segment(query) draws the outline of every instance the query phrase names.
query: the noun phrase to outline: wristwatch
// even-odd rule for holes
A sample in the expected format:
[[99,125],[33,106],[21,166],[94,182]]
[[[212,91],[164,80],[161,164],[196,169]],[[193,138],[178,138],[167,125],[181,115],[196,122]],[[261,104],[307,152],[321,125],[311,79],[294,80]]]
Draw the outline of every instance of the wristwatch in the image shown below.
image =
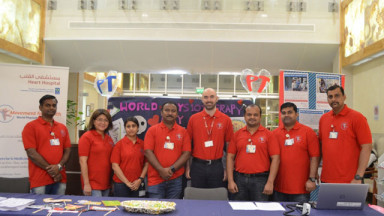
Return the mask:
[[142,181],[140,182],[144,182],[144,178],[143,177],[139,177],[139,179]]
[[312,177],[309,177],[308,179],[313,182],[316,182],[316,178]]
[[354,178],[356,180],[363,180],[363,177],[357,174],[356,174]]
[[60,163],[58,164],[57,165],[59,169],[59,171],[62,171],[63,168],[61,164]]
[[172,172],[175,173],[176,171],[175,167],[173,165],[170,167]]

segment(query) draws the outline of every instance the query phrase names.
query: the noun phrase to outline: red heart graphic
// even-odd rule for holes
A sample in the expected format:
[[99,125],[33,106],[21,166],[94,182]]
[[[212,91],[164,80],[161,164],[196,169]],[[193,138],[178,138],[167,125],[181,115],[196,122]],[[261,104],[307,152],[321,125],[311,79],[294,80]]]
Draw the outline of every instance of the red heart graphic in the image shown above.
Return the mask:
[[189,103],[192,104],[194,101],[194,99],[189,99]]
[[237,102],[241,107],[243,104],[243,100],[238,100]]
[[252,92],[253,91],[252,86],[252,82],[253,82],[259,79],[259,78],[262,79],[259,89],[256,91],[259,93],[261,93],[265,86],[266,86],[267,82],[270,82],[270,79],[268,77],[264,76],[258,76],[260,77],[253,75],[247,75],[246,77],[246,81],[248,89]]
[[154,115],[153,118],[148,119],[148,121],[147,121],[149,125],[153,126],[154,125],[158,123],[159,121],[159,116],[158,115]]

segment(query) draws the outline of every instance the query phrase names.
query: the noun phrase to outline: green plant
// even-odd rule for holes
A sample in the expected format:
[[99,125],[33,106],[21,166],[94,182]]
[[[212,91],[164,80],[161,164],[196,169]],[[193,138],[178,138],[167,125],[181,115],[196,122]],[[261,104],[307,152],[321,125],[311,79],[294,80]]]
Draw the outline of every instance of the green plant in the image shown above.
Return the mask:
[[77,104],[77,103],[71,100],[67,100],[67,111],[66,118],[67,116],[66,123],[68,126],[72,126],[74,124],[77,126],[81,126],[85,124],[85,120],[81,120],[80,114],[81,115],[83,115],[83,112],[77,112],[76,108]]

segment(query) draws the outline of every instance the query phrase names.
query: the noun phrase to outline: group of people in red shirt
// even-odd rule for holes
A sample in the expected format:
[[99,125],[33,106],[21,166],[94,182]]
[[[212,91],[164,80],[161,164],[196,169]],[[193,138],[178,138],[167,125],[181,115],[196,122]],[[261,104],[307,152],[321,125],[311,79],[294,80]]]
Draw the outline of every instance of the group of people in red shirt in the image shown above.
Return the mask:
[[[280,108],[282,124],[272,132],[260,125],[262,112],[258,105],[252,104],[244,108],[244,118],[246,125],[234,134],[231,119],[216,108],[218,98],[216,93],[212,88],[205,89],[202,95],[204,110],[191,116],[186,129],[177,124],[178,106],[170,100],[161,106],[162,122],[149,128],[143,141],[136,136],[139,126],[138,121],[133,117],[126,119],[124,124],[127,135],[113,146],[113,141],[106,132],[112,128],[112,119],[108,111],[103,109],[96,110],[92,115],[89,124],[89,130],[79,139],[79,154],[83,191],[85,195],[106,196],[110,193],[110,177],[113,169],[113,195],[118,196],[138,197],[145,175],[148,180],[147,197],[173,199],[182,198],[182,175],[191,180],[191,187],[204,188],[227,187],[233,200],[245,200],[266,201],[270,200],[283,201],[305,202],[309,201],[309,193],[314,190],[319,179],[318,170],[321,155],[323,163],[320,181],[327,183],[361,183],[372,147],[372,136],[366,119],[362,114],[347,107],[344,103],[346,97],[342,87],[336,85],[327,89],[327,98],[332,110],[321,117],[318,136],[311,128],[297,122],[298,114],[296,105],[289,102],[282,104]],[[68,159],[70,143],[66,127],[52,120],[56,110],[57,99],[45,95],[40,101],[42,116],[26,125],[23,132],[23,142],[29,158],[29,170],[32,193],[43,193],[64,194],[66,181],[64,166]]]

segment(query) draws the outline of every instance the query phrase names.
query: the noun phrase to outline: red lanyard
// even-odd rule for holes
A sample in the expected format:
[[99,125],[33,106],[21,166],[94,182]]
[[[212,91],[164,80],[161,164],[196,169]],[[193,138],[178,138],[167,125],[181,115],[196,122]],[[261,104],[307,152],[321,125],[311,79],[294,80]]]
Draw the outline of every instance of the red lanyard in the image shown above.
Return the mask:
[[216,117],[213,117],[213,118],[210,129],[208,131],[208,126],[206,120],[206,118],[207,117],[203,116],[204,121],[208,136],[209,140],[211,137],[212,131],[213,129],[214,121]]

